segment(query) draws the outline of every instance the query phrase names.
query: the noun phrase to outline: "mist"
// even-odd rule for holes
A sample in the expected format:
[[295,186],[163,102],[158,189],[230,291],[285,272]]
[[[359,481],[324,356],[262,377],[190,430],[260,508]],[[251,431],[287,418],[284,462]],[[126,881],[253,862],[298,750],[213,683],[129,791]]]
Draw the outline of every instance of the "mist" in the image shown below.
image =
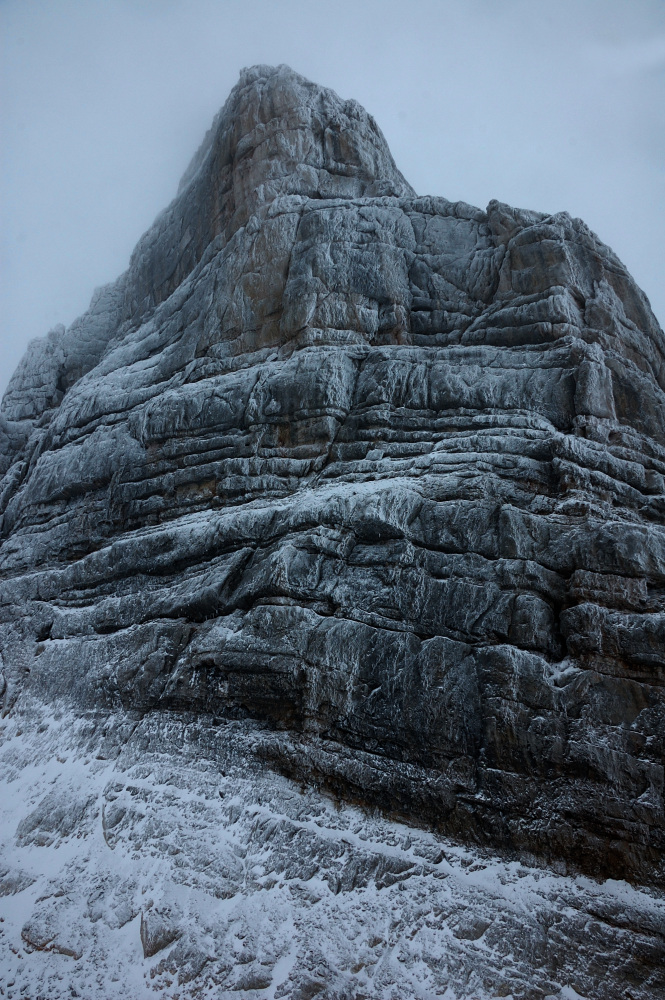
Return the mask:
[[618,254],[648,296],[661,325],[665,320],[663,233],[665,229],[665,4],[660,0],[409,0],[337,0],[333,3],[313,0],[98,0],[4,0],[0,4],[2,61],[1,180],[0,394],[32,337],[42,336],[56,323],[68,324],[87,307],[94,288],[115,279],[125,269],[136,240],[174,196],[181,175],[244,65],[286,63],[307,77],[363,104],[375,117],[403,174],[419,194],[434,194],[484,207],[492,197],[520,207],[579,215]]

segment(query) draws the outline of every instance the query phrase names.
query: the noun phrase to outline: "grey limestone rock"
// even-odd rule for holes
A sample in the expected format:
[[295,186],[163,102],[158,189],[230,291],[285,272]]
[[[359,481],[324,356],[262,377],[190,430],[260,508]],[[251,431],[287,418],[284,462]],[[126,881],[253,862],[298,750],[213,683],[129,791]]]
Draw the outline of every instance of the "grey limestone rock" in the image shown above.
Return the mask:
[[4,397],[0,422],[0,639],[7,713],[25,697],[69,700],[81,710],[173,711],[262,720],[262,759],[287,775],[457,837],[598,875],[655,882],[664,875],[665,599],[665,338],[643,294],[616,256],[580,220],[491,204],[485,211],[437,197],[417,197],[397,169],[381,133],[364,109],[304,80],[286,67],[245,70],[185,175],[176,198],[140,241],[124,276],[95,295],[88,314],[30,346]]

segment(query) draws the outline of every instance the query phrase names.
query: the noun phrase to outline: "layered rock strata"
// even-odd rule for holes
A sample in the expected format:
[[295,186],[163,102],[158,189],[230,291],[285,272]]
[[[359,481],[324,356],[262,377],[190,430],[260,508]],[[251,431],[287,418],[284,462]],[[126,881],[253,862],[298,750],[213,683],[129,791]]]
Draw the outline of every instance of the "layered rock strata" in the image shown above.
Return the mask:
[[592,873],[654,881],[663,875],[665,694],[665,336],[622,262],[579,220],[490,204],[486,210],[415,194],[398,171],[380,131],[363,109],[281,67],[245,70],[184,177],[178,195],[138,244],[125,275],[97,293],[84,317],[32,344],[6,390],[0,421],[0,593],[5,712],[23,695],[68,699],[81,708],[173,709],[259,719],[282,735],[265,736],[264,756],[274,768],[468,840],[557,860]]

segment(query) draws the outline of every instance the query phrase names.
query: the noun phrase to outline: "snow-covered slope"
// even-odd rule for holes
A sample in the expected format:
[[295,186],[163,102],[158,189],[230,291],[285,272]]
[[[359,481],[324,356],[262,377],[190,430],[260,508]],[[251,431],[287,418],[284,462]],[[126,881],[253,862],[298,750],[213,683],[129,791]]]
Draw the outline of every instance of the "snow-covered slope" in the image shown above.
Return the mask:
[[49,713],[36,704],[4,723],[0,757],[0,914],[0,978],[5,997],[104,1000],[151,997],[334,998],[483,1000],[496,997],[618,1000],[659,997],[665,989],[665,897],[618,881],[599,882],[460,847],[451,841],[349,805],[268,772],[262,761],[270,736],[257,724],[153,714],[142,719],[125,715],[76,717],[63,708]]

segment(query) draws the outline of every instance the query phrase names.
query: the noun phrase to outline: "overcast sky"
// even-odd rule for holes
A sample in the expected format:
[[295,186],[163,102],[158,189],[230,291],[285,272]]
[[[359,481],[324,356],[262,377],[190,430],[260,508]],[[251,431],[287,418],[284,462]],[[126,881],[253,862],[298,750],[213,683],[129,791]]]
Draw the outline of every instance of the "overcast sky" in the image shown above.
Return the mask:
[[87,307],[94,288],[119,276],[141,234],[175,194],[179,178],[244,65],[285,62],[304,75],[362,103],[378,120],[398,165],[419,194],[435,194],[485,207],[490,198],[544,211],[567,210],[585,221],[618,253],[647,294],[662,325],[665,318],[665,0],[259,0],[0,0],[2,106],[0,393],[29,342],[59,322],[68,324]]

